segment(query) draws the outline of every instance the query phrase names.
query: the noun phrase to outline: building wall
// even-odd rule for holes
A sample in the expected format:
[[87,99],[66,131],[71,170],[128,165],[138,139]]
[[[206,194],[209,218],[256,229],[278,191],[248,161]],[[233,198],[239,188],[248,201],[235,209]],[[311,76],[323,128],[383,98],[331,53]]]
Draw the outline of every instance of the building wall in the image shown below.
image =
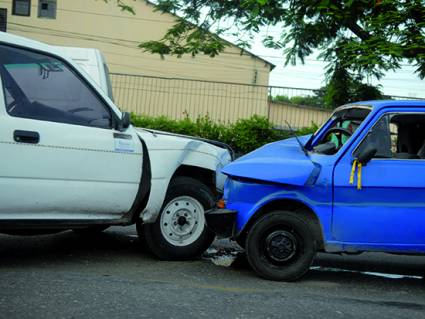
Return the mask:
[[234,84],[206,81],[175,79],[168,79],[164,78],[115,74],[111,74],[111,77],[116,104],[126,111],[142,115],[157,116],[164,115],[173,119],[180,119],[188,116],[193,119],[207,115],[213,120],[228,123],[233,123],[242,118],[248,118],[255,114],[267,117],[276,127],[287,128],[287,122],[294,128],[310,127],[313,123],[320,125],[324,123],[330,115],[332,111],[312,107],[292,105],[293,104],[272,102],[269,98],[270,88],[266,86]]
[[299,106],[285,103],[269,102],[269,118],[271,122],[278,126],[287,127],[287,122],[294,128],[310,127],[313,123],[320,126],[328,119],[332,112],[331,110],[317,108],[305,106]]
[[154,76],[173,77],[254,84],[268,85],[269,75],[271,65],[262,60],[247,53],[240,55],[241,51],[235,46],[228,47],[225,52],[214,58],[199,55],[194,58],[187,56],[182,58],[168,57],[164,59],[156,55],[144,53],[136,46],[142,41],[160,39],[167,29],[172,25],[175,18],[169,14],[163,14],[154,11],[154,7],[143,0],[131,1],[127,2],[136,10],[136,15],[126,12],[122,12],[117,6],[115,0],[111,0],[107,3],[102,0],[58,0],[56,19],[38,18],[38,0],[31,0],[31,17],[24,17],[12,15],[12,0],[0,0],[0,8],[8,8],[8,32],[24,36],[55,45],[98,48],[102,51],[112,72],[148,75]]

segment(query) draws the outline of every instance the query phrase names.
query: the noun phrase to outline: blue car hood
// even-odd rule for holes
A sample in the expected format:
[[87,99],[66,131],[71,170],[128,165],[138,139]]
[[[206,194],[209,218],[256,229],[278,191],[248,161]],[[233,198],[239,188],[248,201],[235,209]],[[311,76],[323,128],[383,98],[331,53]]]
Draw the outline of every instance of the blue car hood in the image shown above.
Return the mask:
[[[312,161],[306,156],[294,137],[289,139],[268,144],[236,160],[223,168],[222,172],[229,176],[252,179],[261,181],[300,186],[304,185],[310,182],[314,182],[320,171],[320,166]],[[301,136],[300,140],[304,145],[311,136]]]

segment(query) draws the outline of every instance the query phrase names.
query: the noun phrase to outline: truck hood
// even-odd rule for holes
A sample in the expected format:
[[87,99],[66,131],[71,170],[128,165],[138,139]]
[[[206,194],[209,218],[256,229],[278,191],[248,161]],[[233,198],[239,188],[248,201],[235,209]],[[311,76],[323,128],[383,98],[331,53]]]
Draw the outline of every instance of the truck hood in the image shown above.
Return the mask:
[[204,142],[219,148],[222,153],[224,149],[228,151],[233,161],[235,157],[235,153],[233,149],[228,144],[218,141],[199,137],[180,134],[162,131],[157,130],[147,129],[136,128],[139,132],[143,130],[146,131],[156,134],[168,136],[171,136],[179,138],[183,138],[183,140],[187,141],[187,140]]
[[148,149],[157,150],[188,150],[206,153],[218,158],[227,157],[231,160],[233,155],[233,150],[226,144],[215,141],[195,137],[154,130],[134,127],[136,128],[137,134],[148,144]]
[[[314,162],[308,157],[304,153],[294,137],[289,139],[268,144],[240,158],[224,167],[222,171],[227,176],[251,179],[261,181],[299,186],[314,183],[320,171],[320,165]],[[304,145],[310,136],[303,136],[299,138]]]

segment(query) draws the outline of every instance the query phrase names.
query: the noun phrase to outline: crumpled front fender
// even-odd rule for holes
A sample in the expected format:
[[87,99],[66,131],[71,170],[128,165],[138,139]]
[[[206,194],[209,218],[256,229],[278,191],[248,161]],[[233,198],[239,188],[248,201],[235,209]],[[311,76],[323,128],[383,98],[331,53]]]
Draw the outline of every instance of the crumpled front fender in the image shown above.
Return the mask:
[[242,178],[273,183],[300,186],[314,183],[320,172],[320,165],[312,161],[310,157],[305,154],[299,145],[295,143],[291,139],[268,144],[246,155],[226,166],[222,171],[227,175],[234,177]]
[[[197,167],[210,170],[215,173],[223,166],[230,161],[230,155],[228,150],[217,147],[205,142],[177,136],[154,133],[138,129],[138,133],[146,143],[151,161],[152,181],[152,186],[148,203],[145,210],[142,212],[141,216],[144,222],[149,223],[155,221],[162,207],[170,181],[177,169],[182,165]],[[197,179],[197,176],[192,177]]]

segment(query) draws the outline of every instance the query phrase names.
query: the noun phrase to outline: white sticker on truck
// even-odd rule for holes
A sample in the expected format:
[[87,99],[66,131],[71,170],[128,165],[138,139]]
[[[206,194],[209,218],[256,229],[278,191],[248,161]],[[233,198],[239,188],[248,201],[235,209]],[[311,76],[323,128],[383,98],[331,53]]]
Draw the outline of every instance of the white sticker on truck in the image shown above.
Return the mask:
[[135,145],[131,135],[122,134],[118,134],[114,133],[115,151],[118,152],[126,152],[130,153],[135,152]]

